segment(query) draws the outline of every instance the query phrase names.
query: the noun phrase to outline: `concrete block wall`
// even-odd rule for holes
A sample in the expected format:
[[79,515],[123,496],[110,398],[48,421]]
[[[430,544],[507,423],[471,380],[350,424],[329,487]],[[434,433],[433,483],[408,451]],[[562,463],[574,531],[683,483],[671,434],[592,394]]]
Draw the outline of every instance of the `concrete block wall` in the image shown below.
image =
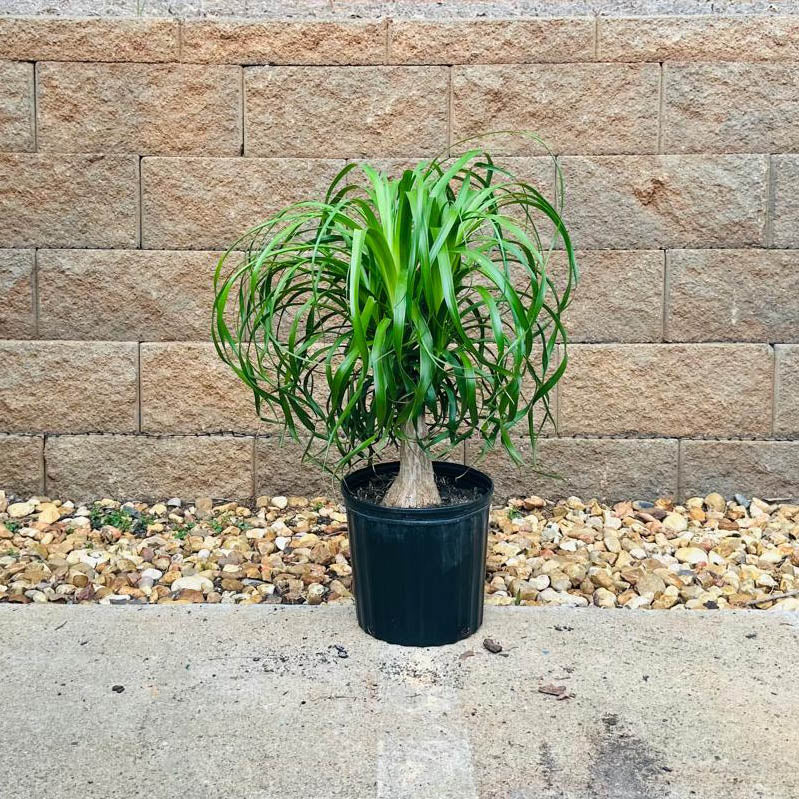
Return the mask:
[[[791,497],[799,495],[799,89],[799,15],[771,14],[728,16],[538,16],[522,12],[469,17],[462,9],[393,13],[394,6],[377,4],[355,14],[340,2],[337,10],[253,19],[209,18],[0,16],[0,487],[65,496],[241,496],[274,492],[321,493],[336,489],[328,477],[299,463],[299,448],[256,419],[247,393],[216,359],[208,335],[215,259],[239,234],[288,202],[317,192],[349,158],[396,164],[438,153],[459,139],[485,130],[526,128],[538,131],[556,149],[566,184],[567,217],[584,277],[570,316],[570,367],[558,391],[556,412],[561,436],[541,440],[537,467],[566,479],[515,470],[498,454],[483,463],[497,479],[499,494],[681,496],[714,490]],[[545,183],[550,179],[540,149],[503,136],[490,149],[520,173]]]

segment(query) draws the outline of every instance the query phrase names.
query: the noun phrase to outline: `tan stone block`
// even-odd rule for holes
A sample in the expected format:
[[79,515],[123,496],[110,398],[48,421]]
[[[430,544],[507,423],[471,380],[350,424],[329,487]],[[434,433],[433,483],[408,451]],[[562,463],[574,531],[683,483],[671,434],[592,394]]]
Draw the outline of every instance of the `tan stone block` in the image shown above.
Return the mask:
[[170,495],[191,499],[197,496],[209,496],[215,498],[246,498],[252,496],[252,477],[253,439],[249,437],[214,436],[78,435],[48,436],[45,449],[47,490],[55,496],[71,497],[78,501],[104,496],[128,499],[156,500]]
[[245,232],[293,202],[323,197],[329,182],[344,165],[343,161],[316,159],[192,158],[145,158],[142,162],[143,244],[146,248],[224,249],[236,242]]
[[[580,276],[576,285],[572,284],[571,301],[561,317],[570,342],[616,342],[623,343],[658,342],[662,340],[663,289],[664,279],[664,255],[659,250],[579,250],[574,254]],[[547,262],[546,275],[555,283],[560,301],[567,282],[567,260],[563,250],[552,252]],[[530,280],[515,264],[511,274],[517,289],[529,290]],[[554,308],[555,296],[550,291],[546,299],[547,304]]]
[[[563,318],[569,341],[580,342],[660,342],[662,335],[662,310],[664,261],[662,252],[655,250],[580,250],[575,254],[580,276],[572,301]],[[562,273],[566,259],[562,252],[554,255],[555,273]]]
[[780,155],[772,157],[772,172],[774,183],[773,240],[773,246],[780,247],[799,247],[799,193],[795,189],[799,183],[799,155]]
[[382,67],[255,67],[245,69],[246,115],[245,154],[267,156],[327,157],[397,156],[439,153],[447,147],[449,72],[445,67]]
[[664,68],[663,149],[667,152],[759,152],[790,151],[799,147],[799,112],[797,104],[799,89],[796,84],[796,67],[792,64],[724,64],[667,64]]
[[[341,477],[334,477],[319,466],[311,462],[301,462],[305,445],[277,435],[257,436],[255,443],[255,464],[254,479],[256,495],[302,495],[310,497],[324,495],[336,498],[340,496],[339,484]],[[330,456],[334,462],[339,456],[337,451],[331,451]]]
[[799,340],[799,297],[796,291],[796,276],[799,271],[799,250],[674,250],[668,252],[667,340],[676,341],[753,341],[766,342]]
[[775,349],[776,367],[775,394],[776,394],[775,407],[774,433],[780,435],[794,435],[799,434],[799,345],[777,345]]
[[402,19],[391,21],[389,31],[389,63],[406,64],[488,64],[503,63],[516,64],[531,63],[589,61],[594,59],[594,34],[595,22],[593,16],[567,18],[488,19],[470,20],[451,19],[437,20]]
[[766,217],[768,172],[767,157],[758,155],[660,155],[646,156],[562,157],[561,161],[566,191],[564,218],[574,245],[579,248],[730,247],[762,244]]
[[97,250],[41,250],[37,253],[40,333],[43,338],[113,340],[208,340],[210,336],[211,312],[214,297],[213,278],[220,251]]
[[730,16],[707,15],[642,17],[598,17],[598,61],[709,61],[728,62],[751,61],[799,61],[799,17],[787,15],[739,15]]
[[[570,64],[568,68],[554,65],[470,66],[452,68],[452,141],[458,141],[493,130],[534,131],[555,153],[653,153],[657,151],[659,66],[655,64],[622,65]],[[492,154],[530,154],[545,152],[542,146],[522,136],[510,134],[484,138]]]
[[140,359],[141,381],[141,428],[144,433],[159,433],[259,432],[270,428],[256,416],[252,392],[218,356],[213,343],[142,343]]
[[[677,462],[678,442],[673,439],[604,439],[551,437],[538,439],[534,466],[517,467],[506,453],[498,448],[478,461],[471,460],[470,464],[487,473],[494,481],[497,500],[515,496],[528,496],[532,494],[555,500],[573,495],[608,500],[627,498],[652,499],[662,496],[674,496],[677,492]],[[479,451],[479,443],[469,443],[468,451],[472,460]],[[517,444],[528,460],[531,456],[529,442],[525,447],[519,438]]]
[[0,61],[0,151],[32,151],[34,147],[33,65],[26,63],[4,62]]
[[43,447],[43,436],[29,436],[0,434],[0,487],[7,492],[13,492],[20,496],[27,496],[41,493],[43,489],[42,459]]
[[[549,155],[544,156],[530,157],[503,156],[494,160],[495,164],[511,173],[511,179],[526,182],[538,191],[556,208],[563,202],[556,159]],[[561,240],[550,220],[544,213],[528,208],[527,210],[535,225],[543,249],[556,248],[562,246]],[[530,234],[529,222],[523,213],[517,208],[508,207],[504,211],[510,216],[523,224],[525,230]],[[496,174],[491,182],[500,183],[509,179]],[[483,143],[487,150],[491,151],[491,142],[489,138]],[[473,146],[469,144],[464,147]]]
[[[496,165],[507,170],[513,175],[513,179],[528,183],[541,192],[548,201],[554,205],[557,205],[556,194],[556,187],[558,183],[558,169],[557,160],[549,155],[531,157],[505,156],[494,160]],[[507,178],[497,175],[493,177],[493,182],[499,182]],[[490,142],[486,148],[490,151]]]
[[35,328],[33,288],[34,254],[32,250],[0,250],[0,338],[29,338],[35,336]]
[[128,432],[136,429],[138,418],[137,385],[137,343],[26,341],[7,341],[0,341],[0,417],[3,430],[9,432],[75,432],[98,431]]
[[241,68],[236,66],[207,66],[188,64],[104,64],[38,63],[37,70],[38,147],[40,151],[82,152],[103,151],[174,155],[240,155],[242,144],[241,97]]
[[178,55],[178,20],[131,18],[108,19],[90,18],[85,19],[44,17],[22,18],[0,17],[0,58],[24,61],[52,61],[153,62],[175,60]]
[[773,353],[768,345],[742,344],[701,344],[687,345],[665,344],[575,344],[568,349],[569,363],[559,388],[559,424],[561,433],[596,435],[713,436],[757,435],[771,432]]
[[197,19],[183,21],[181,61],[199,63],[345,65],[379,64],[384,62],[386,49],[386,22],[369,20],[328,21],[324,20],[288,20]]
[[717,492],[729,497],[736,493],[764,498],[799,499],[799,441],[715,441],[707,440],[693,441],[681,441],[681,492],[684,497],[703,496],[711,492]]
[[0,154],[0,247],[42,246],[67,247],[136,247],[138,235],[138,160],[135,156],[30,154]]

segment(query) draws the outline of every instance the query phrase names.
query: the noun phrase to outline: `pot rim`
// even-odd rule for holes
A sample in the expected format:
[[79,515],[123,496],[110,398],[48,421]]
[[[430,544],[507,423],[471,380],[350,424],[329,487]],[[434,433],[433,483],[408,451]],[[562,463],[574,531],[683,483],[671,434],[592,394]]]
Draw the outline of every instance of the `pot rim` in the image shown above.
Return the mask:
[[388,507],[356,497],[350,488],[350,484],[357,485],[364,483],[374,474],[396,473],[400,469],[398,460],[370,465],[347,474],[341,481],[341,489],[347,508],[372,516],[377,515],[391,519],[427,521],[465,516],[482,510],[491,503],[494,487],[492,479],[484,472],[457,462],[445,461],[433,461],[434,472],[438,474],[447,474],[467,481],[467,485],[480,489],[482,494],[475,499],[464,503],[416,508]]

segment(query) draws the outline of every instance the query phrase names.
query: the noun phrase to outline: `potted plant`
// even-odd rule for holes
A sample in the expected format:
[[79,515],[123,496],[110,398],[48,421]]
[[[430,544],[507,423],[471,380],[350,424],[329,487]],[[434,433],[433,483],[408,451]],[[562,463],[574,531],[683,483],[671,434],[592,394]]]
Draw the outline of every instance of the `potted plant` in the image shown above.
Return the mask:
[[[221,257],[216,273],[213,336],[219,355],[253,391],[260,417],[283,424],[289,437],[306,442],[305,454],[340,476],[361,460],[367,465],[344,476],[341,486],[347,510],[358,622],[365,631],[385,641],[410,645],[434,645],[452,642],[476,632],[482,621],[486,542],[493,481],[480,471],[443,459],[469,438],[480,439],[483,453],[499,445],[518,463],[523,462],[510,431],[522,421],[532,444],[550,413],[549,396],[566,367],[565,334],[561,319],[577,276],[571,242],[560,216],[561,177],[552,204],[537,188],[517,178],[481,150],[471,150],[456,158],[428,160],[394,178],[366,165],[348,164],[333,180],[324,199],[295,203],[251,231]],[[550,274],[552,261],[563,264],[557,280]],[[399,451],[399,461],[384,462],[387,453]],[[545,227],[551,235],[546,244],[540,234]],[[564,251],[551,260],[556,245]]]

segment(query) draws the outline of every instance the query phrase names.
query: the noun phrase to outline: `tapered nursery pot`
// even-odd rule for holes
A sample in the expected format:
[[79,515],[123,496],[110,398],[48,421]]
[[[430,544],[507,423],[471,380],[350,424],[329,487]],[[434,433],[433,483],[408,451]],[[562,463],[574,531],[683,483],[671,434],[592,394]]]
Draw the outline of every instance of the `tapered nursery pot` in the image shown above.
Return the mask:
[[487,535],[493,484],[488,476],[479,471],[459,464],[438,461],[433,463],[436,475],[446,476],[459,487],[472,490],[478,497],[465,503],[415,509],[387,507],[357,498],[356,491],[376,477],[397,474],[399,463],[386,463],[358,470],[343,478],[342,489],[348,515],[349,537],[358,623],[362,629],[374,637],[391,643],[414,646],[432,646],[452,643],[475,633],[482,623]]

